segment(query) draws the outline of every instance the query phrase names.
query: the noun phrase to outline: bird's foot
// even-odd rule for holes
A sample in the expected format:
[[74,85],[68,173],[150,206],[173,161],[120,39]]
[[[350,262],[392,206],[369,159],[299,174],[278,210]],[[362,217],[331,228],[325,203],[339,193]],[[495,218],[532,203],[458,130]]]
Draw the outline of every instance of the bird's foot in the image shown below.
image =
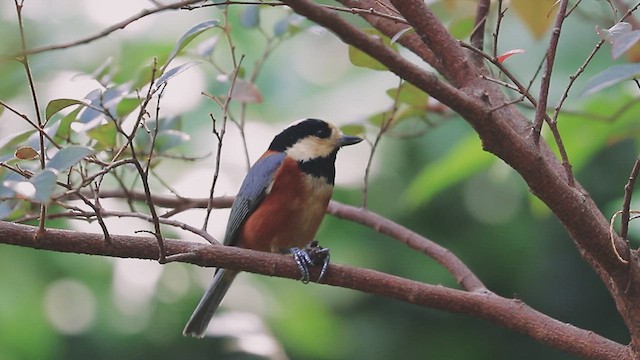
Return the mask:
[[321,272],[316,282],[320,282],[326,273],[330,260],[330,256],[329,249],[319,246],[317,241],[314,240],[303,249],[295,247],[288,250],[293,256],[300,271],[302,276],[300,280],[304,283],[308,283],[310,280],[310,274],[309,267],[322,265]]

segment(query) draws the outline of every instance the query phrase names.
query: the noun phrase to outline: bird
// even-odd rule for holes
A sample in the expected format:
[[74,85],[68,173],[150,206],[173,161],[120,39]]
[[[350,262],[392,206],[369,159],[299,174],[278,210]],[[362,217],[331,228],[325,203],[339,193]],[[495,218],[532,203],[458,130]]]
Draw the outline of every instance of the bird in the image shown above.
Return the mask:
[[[323,265],[318,282],[326,270],[329,260],[328,249],[319,247],[314,238],[325,213],[332,194],[335,176],[335,163],[338,150],[342,147],[359,143],[363,137],[344,135],[337,126],[319,119],[309,118],[294,122],[273,138],[268,148],[249,170],[246,175],[232,205],[223,244],[272,253],[292,254],[302,274],[302,282],[309,282],[309,265]],[[183,335],[202,338],[214,314],[239,271],[221,268],[217,268],[211,283],[184,328]]]

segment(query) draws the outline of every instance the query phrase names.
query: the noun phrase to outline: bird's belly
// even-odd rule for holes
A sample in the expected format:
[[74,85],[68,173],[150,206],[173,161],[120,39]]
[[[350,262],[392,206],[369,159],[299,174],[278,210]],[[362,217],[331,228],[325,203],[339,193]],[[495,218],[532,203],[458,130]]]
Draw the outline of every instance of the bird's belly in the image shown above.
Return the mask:
[[[243,225],[240,234],[239,245],[255,250],[271,252],[284,252],[293,247],[304,247],[313,239],[322,220],[332,193],[332,186],[321,178],[305,177],[305,182],[296,186],[292,184],[285,186],[274,186],[260,205],[249,217]],[[291,191],[295,191],[295,196],[291,196]]]

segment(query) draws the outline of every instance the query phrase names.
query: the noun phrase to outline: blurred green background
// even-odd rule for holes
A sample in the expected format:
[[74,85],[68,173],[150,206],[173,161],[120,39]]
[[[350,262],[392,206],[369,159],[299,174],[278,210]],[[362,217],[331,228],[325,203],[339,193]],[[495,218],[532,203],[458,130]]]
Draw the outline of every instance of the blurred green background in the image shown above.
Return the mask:
[[[182,337],[181,330],[209,281],[213,270],[175,263],[162,266],[154,262],[53,253],[3,245],[0,249],[0,360],[45,359],[430,359],[568,359],[576,358],[479,319],[427,309],[354,291],[241,273],[211,326],[210,337],[200,340]],[[470,127],[456,115],[445,112],[409,118],[390,130],[374,159],[368,194],[369,208],[451,249],[497,294],[521,299],[543,313],[626,344],[628,334],[605,287],[579,256],[566,232],[509,167],[483,153]],[[347,46],[328,32],[302,21],[299,27],[288,29],[263,63],[256,84],[264,101],[246,107],[248,151],[253,162],[275,134],[293,119],[316,116],[342,125],[362,125],[373,142],[377,129],[371,118],[391,107],[392,100],[385,92],[399,83],[390,73],[354,67],[349,62]],[[602,120],[633,100],[637,90],[622,85],[590,97],[579,97],[581,87],[592,76],[613,63],[606,45],[571,92],[560,126],[577,177],[608,217],[620,207],[624,185],[637,154],[637,120],[640,108],[632,106],[617,119]],[[41,105],[59,97],[80,99],[98,85],[88,76],[110,57],[116,82],[133,80],[154,57],[165,60],[180,37],[194,25],[208,19],[224,20],[222,10],[211,7],[188,11],[169,11],[147,17],[92,43],[30,57]],[[456,287],[454,280],[436,262],[368,228],[327,216],[316,238],[332,251],[332,261],[381,271],[424,282]],[[218,28],[199,37],[176,61],[192,59],[198,45],[219,35],[214,64],[205,62],[170,80],[162,105],[163,115],[182,115],[183,131],[192,138],[178,150],[190,158],[215,153],[216,144],[208,114],[220,115],[215,104],[200,94],[220,92],[220,75],[231,68],[228,47]],[[24,10],[28,47],[70,42],[96,33],[150,5],[144,1],[115,1],[27,0]],[[607,4],[585,2],[563,30],[550,98],[553,104],[598,40],[592,28],[614,18]],[[232,6],[228,18],[234,45],[248,75],[258,66],[279,22],[292,16],[284,7],[259,7],[259,23],[252,23],[253,14],[241,6]],[[546,48],[548,34],[535,40],[519,18],[508,12],[500,39],[501,52],[521,47],[528,53],[508,59],[507,65],[526,83],[533,75]],[[207,197],[213,172],[214,155],[193,162],[165,159],[155,171],[183,196]],[[363,145],[343,150],[338,158],[336,200],[355,205],[362,203],[363,176],[371,146]],[[30,116],[34,114],[23,69],[16,61],[0,61],[0,99]],[[230,123],[217,195],[235,193],[246,168],[238,132]],[[12,54],[20,48],[15,6],[6,0],[0,4],[0,54]],[[475,2],[442,1],[432,6],[449,26],[469,22]],[[2,137],[28,128],[18,117],[5,110],[0,116],[0,133]],[[150,225],[135,221],[109,220],[114,233],[131,234]],[[228,211],[214,211],[209,232],[221,238]],[[47,225],[99,232],[96,224],[52,220]],[[205,212],[191,210],[178,219],[201,227]],[[195,236],[168,229],[165,235],[193,240]],[[105,201],[106,206],[123,207],[119,201]],[[236,105],[231,111],[238,117],[242,109]],[[637,238],[639,228],[632,226],[631,235]]]

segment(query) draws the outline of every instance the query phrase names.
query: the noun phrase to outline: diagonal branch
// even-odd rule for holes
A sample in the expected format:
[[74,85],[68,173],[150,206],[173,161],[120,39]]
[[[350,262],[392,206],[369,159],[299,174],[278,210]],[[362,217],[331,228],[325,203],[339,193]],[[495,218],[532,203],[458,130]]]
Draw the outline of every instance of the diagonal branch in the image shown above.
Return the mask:
[[478,75],[473,66],[467,61],[467,57],[464,49],[459,45],[457,40],[452,36],[437,17],[432,13],[423,0],[392,0],[391,2],[414,28],[422,40],[441,62],[445,70],[442,74],[457,88],[463,87],[471,81],[475,80]]
[[[457,109],[464,115],[471,117],[484,117],[485,112],[482,103],[472,98],[468,97],[465,93],[442,81],[433,73],[422,69],[406,59],[388,47],[376,37],[368,35],[330,10],[309,0],[288,0],[283,2],[292,8],[295,12],[332,31],[345,42],[354,46],[366,53],[371,55],[397,75],[424,91],[445,105],[453,109]],[[478,76],[474,76],[469,80],[477,80]],[[455,41],[456,47],[460,48]]]
[[[445,28],[433,15],[422,0],[391,0],[394,6],[414,28],[421,38],[446,67],[445,75],[454,86],[443,83],[434,74],[418,69],[379,42],[362,32],[333,13],[308,0],[285,1],[292,9],[334,32],[346,42],[358,48],[387,66],[390,70],[459,113],[476,131],[482,141],[483,149],[496,155],[517,171],[527,183],[532,193],[543,201],[553,212],[569,233],[581,255],[599,276],[614,298],[617,307],[631,333],[634,345],[640,348],[640,306],[636,300],[640,295],[640,271],[630,270],[620,261],[611,247],[609,222],[586,191],[576,182],[567,181],[567,168],[562,165],[546,143],[541,142],[536,146],[531,140],[531,124],[521,111],[512,105],[505,105],[509,102],[499,86],[483,80],[480,76],[486,69],[476,68],[467,51],[463,50],[458,43],[447,34]],[[626,243],[615,235],[613,241],[619,250],[626,248]]]
[[[480,0],[476,8],[476,14],[474,22],[475,23],[473,31],[470,36],[470,41],[471,45],[480,50],[484,50],[484,44],[485,28],[488,15],[490,8],[491,0]],[[481,60],[481,57],[477,57],[476,60]]]
[[[410,31],[403,34],[397,41],[397,42],[414,53],[440,73],[444,72],[443,66],[433,52],[423,43],[418,35],[414,31]],[[406,31],[408,27],[405,23],[400,23],[391,21],[387,21],[379,16],[366,13],[362,13],[361,17],[374,27],[390,38],[392,38],[402,31]],[[339,0],[343,5],[358,9],[372,9],[377,12],[381,12],[388,11],[388,7],[391,5],[379,0]]]
[[105,37],[116,31],[124,28],[134,22],[150,15],[169,10],[174,10],[183,8],[198,3],[203,2],[203,0],[185,0],[165,5],[152,9],[145,9],[134,15],[103,30],[96,34],[67,43],[46,46],[30,49],[26,49],[16,54],[8,55],[4,55],[0,58],[19,58],[27,55],[31,55],[56,50],[65,49],[86,44]]
[[536,143],[539,141],[542,124],[544,120],[544,116],[547,112],[547,102],[553,67],[555,60],[555,56],[562,27],[566,15],[566,11],[568,4],[568,0],[562,0],[559,8],[549,44],[545,58],[546,62],[541,82],[540,89],[539,99],[535,114],[533,128],[533,136]]
[[[594,333],[553,319],[531,308],[519,300],[505,298],[489,292],[468,292],[409,280],[372,270],[355,268],[342,265],[331,265],[321,283],[329,285],[357,290],[390,298],[420,306],[473,316],[524,334],[544,344],[590,359],[614,359],[621,360],[632,359],[629,348]],[[0,221],[0,243],[63,252],[130,258],[157,259],[159,255],[156,238],[113,235],[110,244],[106,243],[101,234],[85,233],[53,229],[48,229],[42,238],[35,240],[34,235],[37,228],[30,226],[9,223]],[[224,246],[210,245],[186,241],[165,239],[166,252],[170,258],[202,266],[217,266],[267,275],[295,279],[299,278],[299,272],[294,261],[287,256]],[[313,269],[313,276],[318,276],[319,270]]]
[[[485,286],[477,276],[454,254],[449,250],[430,240],[394,222],[368,210],[351,206],[332,200],[326,212],[338,218],[349,220],[371,228],[394,239],[402,242],[412,249],[419,251],[432,258],[450,272],[463,289],[470,291],[486,290]],[[155,205],[170,208],[179,208],[183,209],[190,208],[207,208],[210,199],[201,198],[180,198],[173,196],[151,194],[151,200]],[[120,190],[104,190],[99,193],[99,198],[131,198],[141,201],[147,201],[146,195],[141,192],[124,192]],[[211,199],[213,208],[229,208],[235,198],[228,196]]]

